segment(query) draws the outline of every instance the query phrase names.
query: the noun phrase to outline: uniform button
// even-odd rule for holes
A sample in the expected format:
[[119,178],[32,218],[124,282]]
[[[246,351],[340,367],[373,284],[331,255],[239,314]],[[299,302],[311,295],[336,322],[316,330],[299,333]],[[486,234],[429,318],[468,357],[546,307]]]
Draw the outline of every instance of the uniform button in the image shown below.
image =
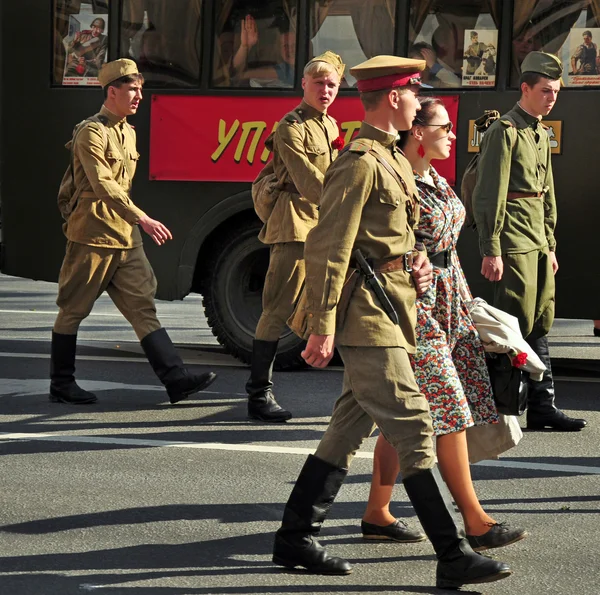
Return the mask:
[[396,205],[399,205],[399,202],[401,201],[397,200],[396,201]]
[[312,313],[310,313],[309,316],[311,318],[315,315]]

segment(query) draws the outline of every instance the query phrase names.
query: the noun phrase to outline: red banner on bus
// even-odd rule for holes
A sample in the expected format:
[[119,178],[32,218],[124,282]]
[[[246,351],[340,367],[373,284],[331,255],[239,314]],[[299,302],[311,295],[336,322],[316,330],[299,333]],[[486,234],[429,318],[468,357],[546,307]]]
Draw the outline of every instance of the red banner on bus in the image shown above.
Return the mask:
[[[223,182],[252,182],[271,156],[263,143],[284,115],[298,105],[299,98],[190,96],[174,95],[153,95],[152,100],[150,138],[150,178],[155,180]],[[346,144],[359,129],[363,113],[362,106],[358,97],[339,97],[329,111],[336,120]],[[434,163],[437,170],[454,186],[456,179],[456,157],[454,146],[450,158]],[[451,120],[456,128],[459,96],[442,96]]]

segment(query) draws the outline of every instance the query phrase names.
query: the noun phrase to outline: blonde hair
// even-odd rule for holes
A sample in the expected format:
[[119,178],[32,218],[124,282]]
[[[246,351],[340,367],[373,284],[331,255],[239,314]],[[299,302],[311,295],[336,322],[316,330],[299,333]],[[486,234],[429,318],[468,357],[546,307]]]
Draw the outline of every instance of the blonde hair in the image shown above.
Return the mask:
[[303,76],[310,76],[316,78],[323,77],[334,73],[338,74],[336,67],[329,63],[321,60],[317,60],[308,63],[305,67],[303,72]]

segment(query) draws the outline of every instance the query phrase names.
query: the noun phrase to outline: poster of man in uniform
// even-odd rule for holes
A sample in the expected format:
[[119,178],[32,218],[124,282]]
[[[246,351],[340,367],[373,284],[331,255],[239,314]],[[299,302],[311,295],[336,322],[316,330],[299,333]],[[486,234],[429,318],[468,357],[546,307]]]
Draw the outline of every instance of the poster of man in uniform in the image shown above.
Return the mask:
[[69,16],[69,34],[62,40],[66,53],[65,67],[63,78],[63,85],[98,85],[98,73],[107,56],[108,40],[107,31],[108,21],[106,13],[101,15],[86,13],[82,13]]
[[569,38],[569,54],[570,52],[569,64],[564,64],[564,69],[568,72],[567,85],[572,86],[600,85],[600,56],[597,44],[594,40],[600,40],[600,28],[592,28],[590,29],[572,29]]
[[463,62],[462,71],[462,86],[495,86],[496,62],[498,30],[465,30]]

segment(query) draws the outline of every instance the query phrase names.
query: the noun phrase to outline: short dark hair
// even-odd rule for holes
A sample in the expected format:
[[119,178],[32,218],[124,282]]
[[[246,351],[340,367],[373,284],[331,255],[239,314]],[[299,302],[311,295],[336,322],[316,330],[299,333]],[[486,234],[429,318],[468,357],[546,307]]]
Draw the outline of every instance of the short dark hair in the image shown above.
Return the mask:
[[143,74],[139,73],[137,74],[127,75],[114,80],[107,85],[103,89],[104,99],[108,99],[108,90],[111,86],[119,88],[125,84],[129,84],[135,82],[139,82],[144,85],[144,79]]
[[94,26],[94,23],[98,22],[101,23],[101,28],[103,32],[107,24],[103,18],[97,17],[99,18],[96,18],[91,22],[90,27]]
[[523,83],[527,84],[532,89],[542,78],[546,78],[541,73],[531,72],[526,72],[521,74],[519,85],[519,89]]
[[[412,126],[419,125],[424,126],[431,123],[435,109],[439,106],[444,106],[444,102],[436,97],[427,96],[417,97],[422,109],[418,112],[413,122]],[[405,148],[408,138],[411,134],[411,130],[400,131],[399,147],[403,150]]]
[[425,42],[419,42],[412,45],[408,53],[408,57],[413,57],[418,56],[421,58],[423,58],[422,50],[429,50],[435,52],[434,48],[429,44]]
[[582,35],[583,36],[590,36],[588,37],[592,38],[592,34],[590,30],[585,30]]

